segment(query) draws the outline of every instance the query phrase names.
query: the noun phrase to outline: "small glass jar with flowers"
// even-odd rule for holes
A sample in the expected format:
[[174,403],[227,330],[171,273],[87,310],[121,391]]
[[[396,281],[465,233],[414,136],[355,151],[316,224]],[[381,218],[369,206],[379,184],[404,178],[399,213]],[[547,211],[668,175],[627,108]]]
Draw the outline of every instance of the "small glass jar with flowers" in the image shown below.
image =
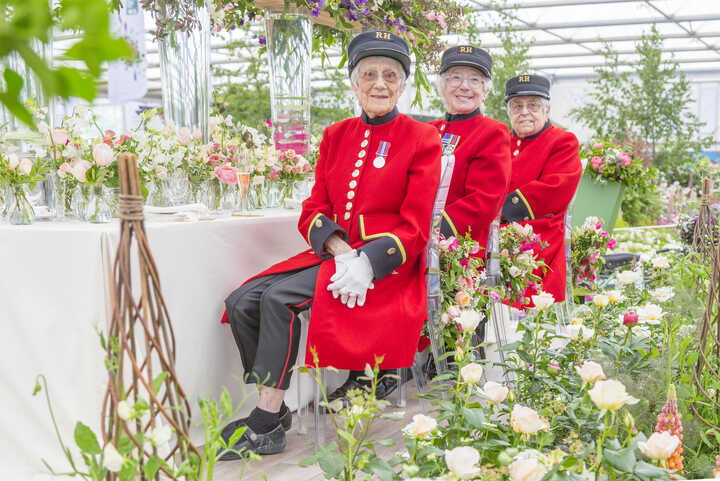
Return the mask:
[[41,160],[30,154],[19,153],[0,153],[0,185],[5,186],[5,204],[3,208],[3,215],[11,224],[20,225],[31,224],[35,218],[35,213],[32,205],[28,199],[28,190],[32,190],[38,182],[43,181],[49,169],[42,164]]

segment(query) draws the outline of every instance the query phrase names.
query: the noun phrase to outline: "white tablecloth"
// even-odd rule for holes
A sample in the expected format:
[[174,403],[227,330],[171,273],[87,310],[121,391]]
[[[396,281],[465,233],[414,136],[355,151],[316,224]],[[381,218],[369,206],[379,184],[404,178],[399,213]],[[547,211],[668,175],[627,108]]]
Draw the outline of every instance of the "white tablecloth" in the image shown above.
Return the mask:
[[[80,420],[98,432],[100,408],[107,380],[97,329],[106,327],[106,278],[102,258],[101,239],[110,244],[113,256],[119,232],[119,224],[39,223],[29,226],[0,225],[0,464],[0,480],[45,479],[41,456],[62,472],[66,466],[54,435],[44,399],[31,395],[37,374],[44,374],[47,378],[55,412],[66,444],[73,444],[72,433],[75,422]],[[297,212],[277,210],[256,218],[230,218],[190,223],[147,220],[146,224],[150,245],[159,270],[163,293],[174,326],[177,343],[177,372],[198,421],[197,396],[218,398],[222,386],[227,386],[236,401],[242,398],[240,358],[228,326],[219,324],[225,296],[247,278],[274,263],[307,248],[297,229]],[[295,405],[296,397],[290,394],[288,404]]]

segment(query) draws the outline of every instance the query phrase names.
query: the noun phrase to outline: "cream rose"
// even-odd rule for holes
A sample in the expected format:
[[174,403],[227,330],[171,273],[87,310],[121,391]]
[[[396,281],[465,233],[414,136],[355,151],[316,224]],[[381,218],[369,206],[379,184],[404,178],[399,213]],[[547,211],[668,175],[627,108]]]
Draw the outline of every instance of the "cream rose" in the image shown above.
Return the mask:
[[445,452],[445,458],[446,464],[453,475],[462,480],[468,480],[479,476],[480,470],[477,465],[480,459],[480,454],[476,449],[468,446],[461,446]]
[[670,267],[669,262],[666,256],[660,255],[656,255],[652,260],[652,264],[653,268],[658,269],[667,269]]
[[539,481],[546,474],[547,470],[536,458],[532,457],[522,459],[518,459],[508,466],[510,475],[514,481]]
[[104,143],[98,143],[93,148],[93,158],[95,162],[98,166],[107,166],[113,161],[114,153],[111,147]]
[[576,366],[575,368],[577,373],[584,382],[594,383],[600,380],[607,379],[603,371],[602,367],[599,363],[592,361],[585,361],[581,367]]
[[467,333],[475,330],[478,325],[480,321],[480,313],[474,310],[466,309],[461,311],[459,318],[457,318],[457,322],[461,325],[463,332]]
[[553,305],[555,301],[553,295],[547,292],[542,291],[537,295],[531,296],[533,304],[538,311],[544,310]]
[[417,414],[412,417],[413,421],[404,427],[403,431],[405,435],[415,438],[427,438],[437,426],[437,422],[434,418],[421,414]]
[[638,447],[643,454],[652,459],[660,460],[664,460],[670,457],[680,444],[681,442],[678,437],[667,432],[662,432],[660,433],[654,432],[646,442],[639,442]]
[[626,388],[622,383],[616,380],[602,380],[596,382],[593,388],[587,392],[597,407],[601,409],[616,410],[627,404],[636,404],[639,400],[631,396],[627,393]]
[[483,372],[483,367],[479,364],[475,363],[471,363],[461,368],[460,373],[463,381],[469,384],[475,384],[479,382],[482,378]]
[[110,471],[113,472],[119,472],[122,467],[124,461],[123,457],[112,444],[108,443],[105,447],[103,451],[103,456],[102,465]]
[[582,323],[573,323],[566,327],[568,335],[572,340],[578,340],[582,342],[587,341],[593,338],[594,334],[594,329],[583,325]]
[[491,403],[498,404],[504,401],[507,397],[509,393],[509,389],[506,387],[496,382],[492,381],[487,381],[484,385],[482,389],[483,394],[488,397]]
[[28,158],[23,158],[20,162],[18,166],[18,171],[23,174],[25,175],[29,175],[31,173],[33,165],[32,160]]
[[512,429],[516,432],[527,434],[533,434],[539,432],[537,431],[548,429],[549,425],[547,421],[540,417],[536,411],[528,407],[516,405],[512,409],[510,422]]

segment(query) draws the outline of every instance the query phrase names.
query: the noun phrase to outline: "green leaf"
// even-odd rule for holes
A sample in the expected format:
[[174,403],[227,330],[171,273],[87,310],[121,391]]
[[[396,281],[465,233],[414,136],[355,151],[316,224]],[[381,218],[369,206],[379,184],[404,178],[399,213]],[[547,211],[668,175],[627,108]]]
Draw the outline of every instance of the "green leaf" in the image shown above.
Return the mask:
[[6,92],[0,92],[0,101],[13,115],[26,124],[34,127],[33,119],[31,114],[20,100],[20,94],[23,83],[22,77],[13,70],[6,67],[3,72],[3,76],[6,86]]
[[101,454],[101,449],[94,432],[90,428],[81,422],[77,422],[74,431],[74,438],[77,445],[83,452],[91,454]]
[[648,478],[666,478],[668,474],[666,470],[643,461],[640,461],[635,465],[634,472],[636,475]]
[[223,387],[223,390],[221,394],[220,401],[221,406],[223,413],[226,418],[231,418],[233,413],[233,407],[231,398],[227,388]]
[[483,428],[486,420],[486,417],[483,409],[477,408],[462,408],[461,411],[463,416],[467,421],[471,425],[476,428]]
[[350,446],[354,446],[357,441],[354,436],[350,433],[346,431],[341,429],[337,429],[336,431],[339,437],[340,437],[346,441]]
[[398,412],[384,413],[380,415],[380,418],[385,419],[387,419],[395,421],[399,421],[403,420],[405,416],[405,412],[404,411],[400,411]]
[[118,481],[134,481],[135,475],[137,468],[137,461],[132,458],[126,458],[122,468],[118,474]]
[[154,393],[158,393],[164,381],[167,376],[167,372],[163,370],[153,381],[153,389]]
[[364,370],[364,375],[369,379],[373,379],[375,376],[374,371],[371,366],[367,363],[366,364]]
[[378,440],[375,440],[374,442],[379,445],[384,446],[394,446],[396,445],[395,441],[394,441],[390,439],[382,439]]
[[344,469],[345,458],[340,453],[334,452],[323,452],[318,459],[318,464],[325,474],[331,478],[337,478]]
[[228,441],[228,447],[233,447],[242,436],[246,430],[247,426],[240,426],[235,430],[231,436]]
[[604,449],[603,454],[604,461],[612,467],[623,472],[633,473],[636,462],[636,458],[632,447],[619,450],[609,449]]
[[391,481],[394,479],[395,473],[385,460],[381,459],[377,457],[373,457],[368,461],[367,466],[372,474],[376,475],[381,481]]
[[158,470],[160,466],[160,462],[157,456],[153,455],[146,461],[146,463],[143,467],[143,471],[147,479],[153,479]]
[[41,390],[41,386],[38,379],[37,381],[36,379],[36,383],[33,390],[32,395],[34,396]]
[[136,447],[129,436],[122,434],[119,439],[117,445],[117,449],[119,453],[123,455],[127,454],[131,451]]

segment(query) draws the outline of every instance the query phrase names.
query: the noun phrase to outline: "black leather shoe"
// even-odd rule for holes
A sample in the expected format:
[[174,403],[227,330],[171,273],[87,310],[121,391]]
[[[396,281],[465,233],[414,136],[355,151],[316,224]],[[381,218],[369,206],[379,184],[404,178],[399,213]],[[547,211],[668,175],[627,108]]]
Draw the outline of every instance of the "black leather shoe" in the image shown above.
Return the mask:
[[[255,433],[251,428],[247,427],[241,437],[232,447],[238,451],[243,451],[239,454],[234,452],[227,452],[218,459],[224,461],[241,459],[244,453],[252,452],[262,455],[276,454],[282,452],[286,446],[286,440],[285,431],[282,425],[278,424],[278,426],[271,431],[263,434]],[[223,434],[223,438],[226,442],[230,439],[228,435],[227,439]]]
[[[338,399],[342,399],[344,408],[350,406],[350,401],[347,395],[348,391],[355,389],[361,389],[369,391],[370,385],[370,381],[361,381],[351,374],[343,385],[338,388],[328,396],[328,403]],[[383,399],[390,395],[397,387],[399,381],[395,377],[383,376],[385,374],[394,374],[394,370],[389,370],[381,373],[381,378],[378,382],[376,388],[376,399]]]
[[[227,441],[238,428],[242,426],[246,425],[247,417],[230,422],[222,431],[221,436]],[[290,431],[292,424],[292,413],[288,408],[283,415],[279,417],[280,424],[283,428],[285,432]]]

